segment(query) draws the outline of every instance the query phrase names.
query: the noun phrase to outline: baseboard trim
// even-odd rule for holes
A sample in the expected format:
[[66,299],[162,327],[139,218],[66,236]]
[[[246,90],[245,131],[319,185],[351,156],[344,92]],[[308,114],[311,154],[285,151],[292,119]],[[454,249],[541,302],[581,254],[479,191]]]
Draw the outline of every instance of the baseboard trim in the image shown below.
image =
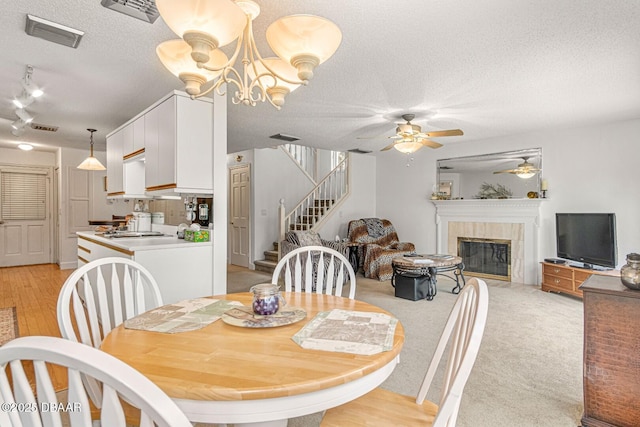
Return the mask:
[[73,261],[69,262],[63,262],[59,263],[59,266],[61,270],[71,269],[75,269],[79,266],[78,265],[77,261]]

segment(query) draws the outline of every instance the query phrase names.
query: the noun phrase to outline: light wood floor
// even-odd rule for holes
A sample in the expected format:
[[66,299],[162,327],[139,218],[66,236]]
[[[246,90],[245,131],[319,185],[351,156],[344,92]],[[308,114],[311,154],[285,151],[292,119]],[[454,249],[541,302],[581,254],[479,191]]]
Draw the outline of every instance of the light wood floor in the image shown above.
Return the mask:
[[[19,336],[43,335],[60,337],[56,314],[56,305],[59,292],[67,277],[71,274],[73,270],[60,270],[56,264],[43,264],[38,265],[0,268],[0,308],[11,307],[15,306],[18,320]],[[51,374],[55,389],[59,390],[67,388],[67,380],[62,370],[53,370]]]

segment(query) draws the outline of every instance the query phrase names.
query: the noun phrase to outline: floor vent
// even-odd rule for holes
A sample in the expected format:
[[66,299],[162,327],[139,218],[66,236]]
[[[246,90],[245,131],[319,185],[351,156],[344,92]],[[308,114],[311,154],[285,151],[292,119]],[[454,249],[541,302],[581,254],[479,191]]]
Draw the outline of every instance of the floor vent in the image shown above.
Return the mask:
[[59,128],[56,126],[45,125],[31,122],[30,127],[35,130],[38,130],[52,132],[56,132]]
[[141,20],[153,24],[158,17],[159,13],[155,4],[155,0],[102,0],[101,3],[105,8],[111,9],[124,14]]

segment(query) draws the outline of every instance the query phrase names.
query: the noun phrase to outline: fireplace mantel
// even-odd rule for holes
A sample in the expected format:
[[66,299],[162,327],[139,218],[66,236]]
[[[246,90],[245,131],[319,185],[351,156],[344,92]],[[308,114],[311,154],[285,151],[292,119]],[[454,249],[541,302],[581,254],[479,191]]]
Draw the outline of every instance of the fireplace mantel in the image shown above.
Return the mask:
[[[431,200],[436,207],[436,244],[438,253],[456,254],[457,248],[449,247],[449,223],[480,223],[523,224],[524,231],[521,260],[516,257],[512,258],[513,263],[521,264],[521,268],[512,268],[512,272],[522,271],[511,280],[529,284],[538,284],[538,266],[539,258],[538,249],[540,218],[540,206],[544,199],[465,199],[461,200]],[[481,236],[485,237],[496,237],[494,236]]]

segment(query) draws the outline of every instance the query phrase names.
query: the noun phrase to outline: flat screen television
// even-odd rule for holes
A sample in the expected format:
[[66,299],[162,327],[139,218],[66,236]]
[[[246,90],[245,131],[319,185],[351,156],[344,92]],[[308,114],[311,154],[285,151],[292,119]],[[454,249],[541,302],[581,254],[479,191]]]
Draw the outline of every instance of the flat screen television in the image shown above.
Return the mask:
[[556,231],[557,257],[582,263],[577,267],[590,268],[602,267],[615,268],[617,264],[615,213],[556,213]]

